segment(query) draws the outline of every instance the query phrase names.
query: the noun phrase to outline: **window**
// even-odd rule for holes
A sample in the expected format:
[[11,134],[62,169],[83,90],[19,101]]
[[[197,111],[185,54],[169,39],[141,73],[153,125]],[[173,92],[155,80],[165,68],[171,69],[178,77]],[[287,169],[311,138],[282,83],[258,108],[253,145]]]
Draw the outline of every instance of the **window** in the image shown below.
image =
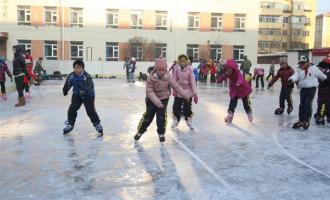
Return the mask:
[[143,25],[143,22],[142,11],[132,11],[131,14],[131,28],[134,29],[142,29]]
[[106,42],[106,60],[109,61],[118,61],[119,59],[119,50],[118,43],[114,42]]
[[221,45],[210,45],[210,55],[211,59],[218,60],[216,59],[221,59],[222,57],[222,50]]
[[261,48],[267,48],[265,49],[270,48],[281,48],[281,42],[277,41],[259,41],[258,43],[258,47]]
[[71,59],[73,60],[77,59],[81,59],[82,61],[83,57],[83,48],[84,50],[83,42],[79,41],[72,41],[71,44]]
[[31,40],[18,40],[17,43],[18,41],[18,46],[20,46],[24,51],[29,50],[31,50]]
[[223,19],[223,15],[220,13],[212,13],[211,16],[211,30],[214,31],[221,31],[222,29],[223,23],[222,25]]
[[136,44],[132,46],[131,49],[131,56],[136,58],[137,61],[142,61],[143,59],[143,48],[142,44]]
[[275,10],[273,9],[279,10],[283,9],[283,5],[281,3],[273,2],[261,2],[260,4],[260,8],[265,9],[270,9]]
[[259,22],[262,23],[287,23],[285,22],[284,22],[284,18],[283,20],[281,16],[269,15],[260,15],[259,18]]
[[288,31],[287,30],[283,30],[283,33],[281,33],[285,36],[288,35]]
[[81,8],[71,8],[71,27],[83,27],[83,9]]
[[55,7],[45,7],[44,10],[44,24],[47,25],[52,26],[56,26],[57,24],[57,8]]
[[244,61],[243,60],[243,59],[245,52],[244,46],[234,46],[233,50],[234,60],[238,62]]
[[45,57],[46,59],[51,60],[56,60],[57,58],[57,50],[58,46],[57,45],[57,41],[45,41],[44,47]]
[[167,28],[167,12],[165,11],[156,11],[156,27],[155,25],[156,30],[166,30]]
[[259,34],[262,35],[273,36],[277,36],[281,35],[281,31],[282,33],[281,29],[274,29],[260,28],[259,30]]
[[200,18],[199,13],[188,13],[188,30],[198,30],[199,28]]
[[106,20],[106,27],[109,28],[118,28],[118,10],[114,9],[107,9]]
[[235,24],[234,31],[237,32],[243,32],[245,31],[245,27],[246,15],[244,14],[235,14]]
[[166,57],[167,44],[163,43],[156,43],[155,45],[154,58],[158,58],[161,54],[165,59]]
[[193,59],[193,61],[198,61],[199,57],[199,49],[198,45],[194,44],[188,44],[187,47],[187,55],[188,57],[192,57]]
[[17,19],[18,25],[31,25],[31,10],[30,6],[18,6],[17,11]]
[[300,11],[304,10],[304,3],[302,2],[294,2],[294,7],[293,5],[294,10]]

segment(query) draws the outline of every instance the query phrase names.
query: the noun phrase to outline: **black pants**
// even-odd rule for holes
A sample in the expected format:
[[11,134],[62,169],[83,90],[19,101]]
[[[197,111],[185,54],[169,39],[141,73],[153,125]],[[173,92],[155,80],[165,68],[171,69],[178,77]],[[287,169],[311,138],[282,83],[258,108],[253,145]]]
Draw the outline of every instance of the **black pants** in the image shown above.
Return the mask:
[[284,109],[285,107],[285,101],[287,101],[288,107],[292,107],[293,106],[292,95],[293,88],[291,87],[282,87],[280,93],[279,101],[280,107],[280,108]]
[[155,114],[156,116],[157,130],[158,134],[165,134],[167,121],[167,105],[169,100],[168,98],[161,101],[163,102],[164,108],[162,109],[159,108],[150,101],[150,99],[146,98],[146,112],[144,113],[142,118],[139,123],[138,128],[138,133],[142,134],[146,132],[148,130],[147,129],[152,122],[154,118]]
[[216,81],[216,75],[211,75],[211,83],[215,83]]
[[23,79],[24,81],[24,76],[17,76],[19,77],[15,77],[15,79],[16,89],[18,93],[18,97],[22,97],[20,98],[24,97],[23,90],[24,86]]
[[260,87],[259,86],[259,80],[260,78],[262,88],[264,88],[264,75],[258,75],[256,78],[256,88]]
[[274,73],[269,73],[269,74],[266,79],[267,81],[270,77],[274,78]]
[[183,113],[186,121],[188,118],[192,117],[193,114],[192,109],[192,98],[188,101],[184,99],[179,97],[175,97],[173,107],[173,113],[174,117],[176,117],[179,122],[181,118],[181,109],[183,106]]
[[203,75],[203,82],[207,82],[207,76],[209,75]]
[[325,101],[320,100],[318,101],[317,114],[319,117],[324,118],[326,115],[327,119],[330,119],[330,99],[328,100],[323,100]]
[[[251,104],[249,96],[242,98],[243,106],[247,114],[248,113],[252,112]],[[238,99],[236,96],[235,98],[231,98],[230,101],[228,112],[230,112],[234,113],[237,106],[238,100]]]
[[29,84],[24,84],[24,89],[26,93],[28,93],[30,88]]
[[313,88],[302,88],[300,92],[300,97],[299,116],[299,121],[302,122],[309,122],[312,114],[312,102],[313,102],[316,90],[316,87],[311,87]]
[[6,93],[5,82],[0,82],[1,92],[3,94],[5,94]]
[[95,97],[87,98],[89,99],[84,99],[81,97],[77,95],[72,95],[71,103],[68,112],[68,122],[72,124],[74,124],[76,120],[77,116],[77,112],[80,108],[82,104],[83,104],[90,119],[94,126],[95,125],[100,123],[100,120],[95,108]]

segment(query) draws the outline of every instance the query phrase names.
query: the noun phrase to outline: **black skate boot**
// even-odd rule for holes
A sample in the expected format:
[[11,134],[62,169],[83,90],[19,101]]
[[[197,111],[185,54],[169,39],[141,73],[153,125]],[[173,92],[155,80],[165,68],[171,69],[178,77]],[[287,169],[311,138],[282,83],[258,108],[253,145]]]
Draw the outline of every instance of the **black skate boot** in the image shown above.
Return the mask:
[[292,127],[294,129],[300,129],[303,125],[303,123],[299,121],[295,123],[294,123]]
[[284,109],[282,108],[277,108],[275,111],[275,115],[282,115],[284,111]]
[[321,117],[317,117],[319,118],[316,118],[316,124],[319,125],[325,125],[325,119]]
[[165,135],[163,134],[159,134],[159,140],[161,143],[165,142]]
[[309,122],[304,122],[302,126],[304,130],[307,130],[309,128],[310,124]]
[[287,111],[288,115],[289,114],[293,111],[293,106],[288,106]]
[[143,133],[136,133],[135,137],[134,135],[134,140],[137,141],[141,138],[142,134]]
[[99,123],[95,124],[94,123],[94,127],[97,132],[101,134],[98,136],[103,136],[103,128],[101,124]]
[[74,123],[67,121],[65,122],[66,126],[63,130],[63,135],[65,135],[69,133],[73,130],[74,126]]
[[313,115],[315,119],[316,119],[321,116],[319,114],[318,112]]

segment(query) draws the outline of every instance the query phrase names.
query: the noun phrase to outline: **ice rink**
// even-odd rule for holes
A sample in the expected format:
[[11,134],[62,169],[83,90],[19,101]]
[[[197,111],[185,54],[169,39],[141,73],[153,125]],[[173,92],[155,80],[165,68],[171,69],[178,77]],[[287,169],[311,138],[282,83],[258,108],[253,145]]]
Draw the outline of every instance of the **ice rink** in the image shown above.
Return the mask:
[[249,123],[240,100],[237,108],[233,124],[227,126],[224,122],[229,102],[228,89],[214,85],[199,85],[200,103],[193,106],[195,131],[189,131],[184,121],[180,122],[179,129],[170,130],[173,97],[168,105],[168,127],[164,146],[160,145],[156,131],[155,120],[138,144],[133,142],[133,136],[136,132],[137,125],[145,109],[145,83],[128,84],[123,80],[94,80],[96,88],[96,108],[101,118],[105,133],[103,138],[99,139],[82,106],[79,112],[75,128],[67,137],[61,134],[70,100],[69,96],[63,97],[62,90],[63,81],[47,81],[41,86],[32,88],[33,99],[23,108],[14,108],[17,98],[17,93],[11,93],[7,102],[0,101],[0,200],[11,200],[53,199],[68,200],[104,200],[108,199],[143,200],[155,199],[160,200],[186,199],[207,200],[330,200],[330,124],[318,128],[314,122],[308,131],[291,130],[292,124],[297,118],[299,100],[297,87],[294,90],[294,110],[291,115],[275,116],[274,111],[278,106],[279,83],[271,90],[254,90],[251,97],[254,115],[254,123]]

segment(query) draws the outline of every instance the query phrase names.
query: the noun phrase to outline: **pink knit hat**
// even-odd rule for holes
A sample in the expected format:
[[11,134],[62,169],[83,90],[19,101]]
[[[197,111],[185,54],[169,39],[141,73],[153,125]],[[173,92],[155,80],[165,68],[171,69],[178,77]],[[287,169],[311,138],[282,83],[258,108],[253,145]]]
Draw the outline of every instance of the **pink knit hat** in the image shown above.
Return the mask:
[[160,57],[156,59],[155,64],[155,69],[158,70],[167,70],[167,63],[165,59],[161,56]]

